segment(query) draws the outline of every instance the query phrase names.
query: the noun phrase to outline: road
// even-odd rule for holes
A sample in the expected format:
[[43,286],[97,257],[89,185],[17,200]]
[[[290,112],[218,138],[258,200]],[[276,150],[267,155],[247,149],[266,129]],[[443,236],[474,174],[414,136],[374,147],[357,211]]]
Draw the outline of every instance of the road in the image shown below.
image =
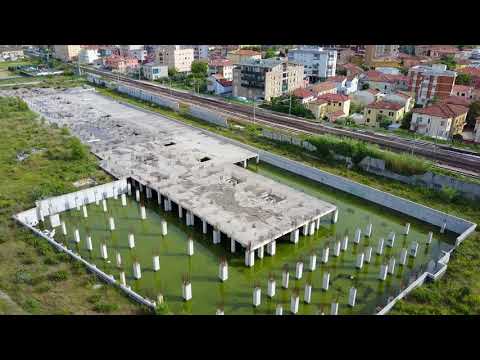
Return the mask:
[[[273,127],[281,128],[311,134],[329,134],[348,137],[373,143],[396,152],[405,152],[423,156],[446,168],[474,176],[480,176],[480,156],[456,150],[447,149],[429,142],[401,138],[394,136],[381,134],[370,131],[342,129],[327,125],[315,123],[301,118],[265,110],[257,107],[255,111],[255,122]],[[176,90],[148,82],[134,79],[104,71],[87,68],[81,68],[85,71],[100,75],[106,78],[136,86],[143,89],[158,93],[181,102],[204,106],[211,109],[248,122],[253,122],[253,107],[240,104],[234,104],[215,98],[198,94],[194,94],[184,91]]]

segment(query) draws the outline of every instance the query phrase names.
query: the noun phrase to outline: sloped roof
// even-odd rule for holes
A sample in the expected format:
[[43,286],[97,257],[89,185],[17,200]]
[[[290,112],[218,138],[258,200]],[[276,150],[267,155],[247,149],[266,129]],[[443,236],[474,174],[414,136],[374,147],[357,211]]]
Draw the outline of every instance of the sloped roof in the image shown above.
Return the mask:
[[450,118],[459,116],[464,114],[468,112],[468,107],[463,106],[454,104],[444,103],[440,103],[422,108],[413,109],[413,113],[417,113],[443,118]]

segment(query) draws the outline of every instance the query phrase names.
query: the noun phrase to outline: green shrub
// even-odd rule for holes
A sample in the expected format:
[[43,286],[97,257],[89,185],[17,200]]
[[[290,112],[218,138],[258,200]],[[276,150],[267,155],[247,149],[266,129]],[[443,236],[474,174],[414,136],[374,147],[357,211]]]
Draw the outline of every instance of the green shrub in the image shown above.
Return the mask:
[[49,255],[45,258],[44,263],[44,264],[49,265],[56,265],[60,262],[56,259],[56,257],[52,255]]
[[95,304],[99,302],[101,299],[102,298],[100,294],[95,294],[87,298],[87,302],[92,303],[90,304]]
[[97,312],[106,313],[110,313],[119,309],[118,305],[113,303],[107,303],[99,302],[94,305],[93,310]]
[[68,274],[67,272],[63,270],[60,270],[56,272],[48,275],[48,278],[49,280],[57,282],[66,280],[68,278]]
[[26,311],[31,313],[36,311],[39,309],[40,305],[40,304],[36,299],[32,298],[28,299],[23,303],[23,306]]
[[30,284],[32,280],[32,275],[28,272],[22,269],[23,270],[20,270],[15,273],[14,282],[14,283],[21,284]]

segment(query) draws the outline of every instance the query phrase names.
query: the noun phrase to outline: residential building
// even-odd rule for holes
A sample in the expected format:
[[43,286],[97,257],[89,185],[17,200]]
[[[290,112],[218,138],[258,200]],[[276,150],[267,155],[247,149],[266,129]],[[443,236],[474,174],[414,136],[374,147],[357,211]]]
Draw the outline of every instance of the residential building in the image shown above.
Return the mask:
[[168,66],[155,63],[151,62],[153,63],[148,63],[143,65],[142,68],[143,76],[147,79],[153,81],[161,78],[168,77]]
[[143,49],[131,49],[133,50],[129,50],[126,54],[125,57],[130,57],[135,58],[141,63],[147,60],[148,53],[147,50]]
[[267,59],[251,59],[245,60],[233,70],[233,95],[237,97],[258,98],[268,101],[273,97],[277,97],[290,92],[298,88],[304,87],[304,80],[303,65],[289,62],[285,59],[279,58],[271,58]]
[[288,55],[289,61],[294,61],[304,66],[304,76],[309,79],[309,81],[313,82],[326,79],[335,76],[336,71],[337,51],[335,50],[328,50],[318,47],[303,47],[301,48],[289,50]]
[[474,142],[479,143],[480,143],[480,117],[477,117],[476,120],[476,122],[474,130]]
[[480,67],[476,67],[470,66],[471,67],[466,67],[458,70],[458,73],[468,74],[471,77],[472,81],[472,86],[477,89],[480,89]]
[[365,45],[365,61],[368,66],[373,66],[377,62],[383,61],[391,59],[397,58],[399,54],[399,45]]
[[394,102],[386,101],[382,100],[382,101],[375,102],[365,106],[364,113],[365,125],[373,127],[378,127],[381,118],[385,117],[392,121],[392,124],[400,125],[402,120],[405,113],[405,106],[398,102]]
[[466,117],[468,112],[468,107],[454,104],[443,103],[439,103],[422,108],[417,108],[413,109],[410,130],[414,131],[420,134],[445,140],[451,139],[454,134],[462,134],[466,121]]
[[416,96],[416,102],[421,105],[423,105],[435,98],[440,99],[447,97],[451,94],[454,86],[457,73],[453,71],[447,70],[446,65],[442,64],[432,64],[431,66],[419,65],[410,68],[408,73],[409,83],[409,91],[415,92]]
[[439,102],[441,103],[445,103],[463,106],[468,108],[473,100],[463,97],[454,95],[451,95],[447,97],[440,100]]
[[311,110],[317,120],[322,119],[326,117],[332,122],[341,116],[348,116],[350,109],[351,100],[348,96],[340,94],[332,94],[330,93],[319,96],[315,101],[310,102],[306,105],[309,110]]
[[457,47],[449,45],[416,45],[415,48],[415,56],[426,56],[434,58],[439,58],[443,56],[454,56],[461,51]]
[[217,74],[213,74],[208,77],[207,82],[207,91],[212,92],[217,95],[221,95],[229,93],[231,93],[233,89],[233,82],[232,80],[228,80],[222,77],[221,75]]
[[133,51],[142,51],[145,49],[145,45],[120,45],[119,48],[119,55],[125,57],[131,57]]
[[227,59],[231,61],[234,65],[237,65],[245,61],[254,60],[259,60],[262,58],[260,52],[246,49],[239,49],[237,50],[229,51],[227,54]]
[[134,70],[138,68],[139,66],[138,60],[135,58],[127,58],[116,55],[111,55],[105,59],[105,66],[113,71],[121,73],[125,73],[129,71],[130,70]]
[[413,93],[410,93],[402,91],[398,91],[396,92],[388,94],[386,94],[383,98],[384,101],[400,103],[405,109],[405,113],[407,113],[413,110],[415,104],[414,95]]
[[317,98],[316,97],[313,92],[304,88],[297,88],[299,89],[295,89],[292,93],[292,95],[299,99],[302,104],[306,104],[315,100]]
[[69,61],[76,60],[78,56],[81,49],[81,45],[54,45],[54,58],[67,62]]
[[337,84],[334,82],[328,81],[324,81],[326,82],[320,82],[313,84],[311,84],[306,88],[314,94],[315,98],[325,94],[336,94],[337,92]]
[[371,104],[371,103],[379,101],[385,97],[385,94],[375,89],[368,89],[364,90],[360,90],[356,92],[351,95],[352,101],[363,106]]
[[80,64],[91,64],[98,60],[99,56],[98,49],[82,48],[78,55],[78,60]]
[[361,82],[363,84],[368,84],[370,88],[375,89],[387,94],[394,92],[398,90],[406,90],[409,88],[408,81],[408,76],[400,75],[386,74],[375,70],[364,72]]
[[184,48],[192,48],[194,51],[194,60],[207,60],[209,57],[209,45],[185,45]]
[[209,75],[218,74],[223,78],[227,80],[233,80],[233,69],[234,67],[233,62],[227,59],[217,58],[219,59],[214,59],[209,61],[208,68],[208,73]]
[[23,58],[24,56],[24,51],[22,48],[18,47],[13,47],[9,46],[3,47],[5,46],[0,46],[0,59],[11,60],[15,60],[19,58]]
[[345,70],[346,74],[344,75],[349,76],[353,76],[362,74],[364,71],[362,68],[357,65],[351,63],[347,63],[345,64],[337,67],[340,71],[340,69]]
[[192,63],[194,60],[194,50],[191,48],[184,48],[180,45],[160,45],[156,50],[156,62],[162,65],[166,65],[170,69],[175,69],[179,72],[190,72]]
[[452,91],[452,95],[461,97],[470,100],[472,100],[474,96],[474,87],[472,86],[458,85],[454,85]]

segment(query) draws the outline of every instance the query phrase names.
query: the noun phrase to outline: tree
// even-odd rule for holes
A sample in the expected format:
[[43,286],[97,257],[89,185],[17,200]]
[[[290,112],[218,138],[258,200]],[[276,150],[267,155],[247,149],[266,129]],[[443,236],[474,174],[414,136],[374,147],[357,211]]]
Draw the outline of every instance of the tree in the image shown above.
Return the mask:
[[168,76],[171,77],[175,77],[173,76],[177,75],[178,72],[176,68],[168,68]]
[[392,124],[392,120],[388,117],[385,115],[381,115],[377,118],[377,122],[378,122],[380,127],[387,129]]
[[460,85],[471,85],[472,81],[471,74],[459,73],[456,78],[455,83],[455,84]]
[[195,77],[206,77],[208,73],[208,63],[204,61],[199,60],[195,60],[194,62],[193,60],[191,67],[191,71]]
[[366,90],[369,89],[370,85],[369,87],[369,83],[364,83],[362,86],[362,90]]
[[448,70],[455,70],[456,66],[456,62],[453,56],[449,55],[445,55],[441,57],[440,63],[447,65]]
[[337,75],[346,76],[347,76],[347,72],[346,69],[339,69],[336,71]]
[[275,57],[276,55],[276,50],[273,48],[268,48],[266,51],[265,56],[264,58],[266,59]]
[[400,127],[403,129],[410,129],[412,116],[412,112],[409,112],[405,114],[402,120],[402,122]]
[[460,134],[454,134],[452,137],[452,142],[462,142],[463,140],[463,136]]
[[479,100],[472,102],[469,107],[469,111],[467,115],[467,125],[473,128],[474,127],[476,122],[476,118],[480,116],[480,100]]

